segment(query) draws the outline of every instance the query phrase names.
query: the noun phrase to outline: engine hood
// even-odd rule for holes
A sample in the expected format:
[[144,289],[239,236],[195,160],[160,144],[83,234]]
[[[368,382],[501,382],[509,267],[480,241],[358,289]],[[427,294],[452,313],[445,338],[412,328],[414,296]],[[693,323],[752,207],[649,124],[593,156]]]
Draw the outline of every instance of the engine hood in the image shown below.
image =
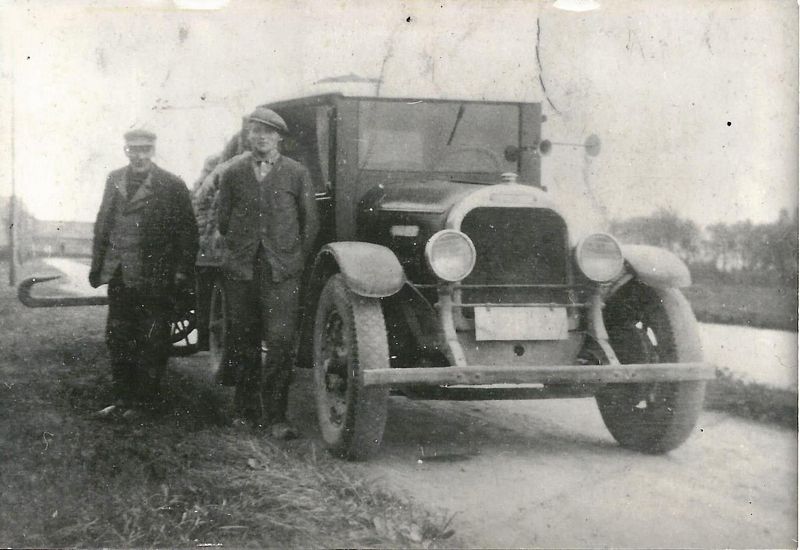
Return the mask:
[[391,219],[395,221],[438,221],[438,229],[449,228],[457,229],[463,216],[470,210],[477,207],[515,208],[524,207],[549,209],[561,214],[557,207],[543,190],[530,186],[514,184],[483,185],[442,180],[429,180],[399,183],[383,186],[377,186],[365,194],[359,205],[359,229],[372,225],[380,219]]
[[443,214],[463,198],[483,187],[482,185],[455,182],[443,180],[431,180],[427,181],[403,182],[374,188],[363,197],[360,210],[430,214]]

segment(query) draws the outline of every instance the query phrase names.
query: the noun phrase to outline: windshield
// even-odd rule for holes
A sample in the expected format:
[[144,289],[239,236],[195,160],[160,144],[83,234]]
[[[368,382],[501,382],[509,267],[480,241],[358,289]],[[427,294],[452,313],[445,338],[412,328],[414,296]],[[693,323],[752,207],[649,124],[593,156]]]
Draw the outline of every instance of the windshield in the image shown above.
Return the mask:
[[508,161],[504,155],[505,147],[519,145],[519,106],[513,105],[472,103],[364,101],[359,104],[359,165],[362,169],[377,170],[494,174],[517,171],[516,161]]

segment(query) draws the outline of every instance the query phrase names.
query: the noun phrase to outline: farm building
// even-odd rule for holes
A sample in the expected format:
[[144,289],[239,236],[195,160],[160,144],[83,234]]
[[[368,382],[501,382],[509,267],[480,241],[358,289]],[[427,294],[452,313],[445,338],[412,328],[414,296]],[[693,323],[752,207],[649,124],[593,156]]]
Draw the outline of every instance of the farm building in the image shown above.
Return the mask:
[[33,226],[33,232],[32,237],[34,253],[41,256],[92,256],[93,222],[69,221],[35,220]]

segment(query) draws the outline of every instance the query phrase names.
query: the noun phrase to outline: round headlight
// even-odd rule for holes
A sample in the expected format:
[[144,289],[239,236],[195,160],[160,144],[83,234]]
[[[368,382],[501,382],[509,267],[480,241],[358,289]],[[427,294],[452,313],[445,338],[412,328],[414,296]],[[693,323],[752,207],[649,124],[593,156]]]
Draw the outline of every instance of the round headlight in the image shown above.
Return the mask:
[[606,234],[598,233],[587,236],[578,243],[575,252],[576,261],[580,269],[586,277],[595,282],[609,282],[619,275],[623,267],[623,259],[620,246],[614,238]]
[[434,273],[440,278],[449,282],[457,282],[462,280],[470,274],[475,264],[476,254],[474,245],[467,235],[455,230],[448,229],[437,232],[429,240],[426,245],[425,254],[428,264]]

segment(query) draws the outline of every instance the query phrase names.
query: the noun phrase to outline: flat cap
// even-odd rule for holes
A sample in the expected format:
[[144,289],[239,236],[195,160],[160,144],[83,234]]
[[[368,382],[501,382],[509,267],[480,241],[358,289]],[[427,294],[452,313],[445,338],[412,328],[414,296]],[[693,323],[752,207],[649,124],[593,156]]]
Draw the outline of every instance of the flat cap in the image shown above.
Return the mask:
[[152,145],[156,140],[156,134],[148,130],[142,129],[134,129],[125,133],[124,138],[127,145]]
[[284,134],[288,134],[288,128],[282,117],[272,110],[262,106],[259,106],[254,112],[249,115],[248,120],[250,122],[258,122],[274,128]]

